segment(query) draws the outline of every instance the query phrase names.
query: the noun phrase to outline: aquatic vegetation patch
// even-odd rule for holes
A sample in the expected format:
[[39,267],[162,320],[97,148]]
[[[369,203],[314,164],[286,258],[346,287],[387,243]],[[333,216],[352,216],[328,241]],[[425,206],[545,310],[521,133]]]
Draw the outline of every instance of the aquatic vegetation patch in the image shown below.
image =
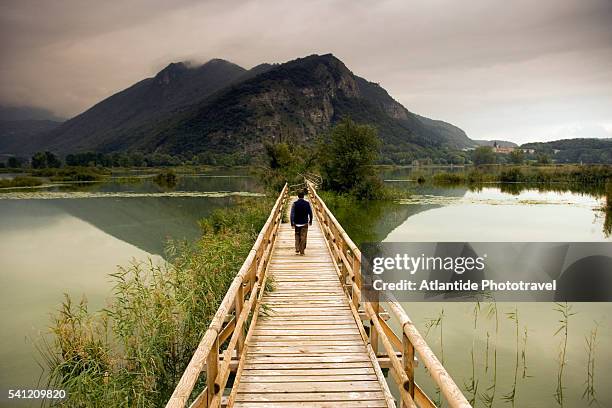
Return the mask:
[[0,195],[0,199],[15,199],[13,200],[26,199],[48,200],[55,199],[76,199],[99,198],[131,198],[154,197],[202,197],[219,198],[232,196],[253,197],[264,197],[266,194],[250,192],[230,192],[226,191],[208,192],[182,191],[169,192],[149,193],[119,192],[68,192],[43,191],[39,192],[8,192]]
[[[194,243],[180,241],[168,243],[165,265],[151,262],[135,262],[111,274],[115,284],[113,298],[106,308],[98,312],[89,311],[85,300],[75,304],[68,295],[50,324],[51,340],[41,342],[39,347],[48,376],[48,388],[66,389],[68,398],[56,403],[65,407],[86,406],[140,407],[163,406],[171,394],[232,281],[243,262],[266,219],[272,204],[271,199],[245,198],[234,207],[215,210],[212,216],[201,221],[203,236]],[[201,379],[196,386],[196,393],[205,388]]]
[[33,177],[22,176],[18,176],[12,179],[0,179],[0,188],[9,188],[24,187],[28,187],[39,186],[43,184],[41,180],[37,178]]

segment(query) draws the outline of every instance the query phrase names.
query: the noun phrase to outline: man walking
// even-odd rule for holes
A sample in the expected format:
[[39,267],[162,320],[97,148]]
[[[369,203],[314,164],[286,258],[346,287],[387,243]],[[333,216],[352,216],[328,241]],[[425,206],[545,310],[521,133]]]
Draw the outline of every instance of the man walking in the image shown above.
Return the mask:
[[296,254],[304,255],[307,239],[308,225],[312,225],[312,221],[313,217],[310,203],[304,199],[304,192],[300,191],[298,194],[298,199],[293,203],[290,214],[290,218],[291,226],[295,228],[295,250]]

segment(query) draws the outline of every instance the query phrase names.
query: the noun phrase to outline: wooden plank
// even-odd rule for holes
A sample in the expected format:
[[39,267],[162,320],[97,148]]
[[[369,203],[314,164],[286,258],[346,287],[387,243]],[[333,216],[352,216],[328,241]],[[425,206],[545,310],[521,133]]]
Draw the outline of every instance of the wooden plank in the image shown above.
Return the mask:
[[[343,375],[339,374],[327,375],[310,375],[312,376],[303,375],[297,376],[289,374],[280,376],[256,376],[243,372],[240,381],[243,383],[277,383],[300,382],[331,382],[378,381],[378,379],[375,374],[367,374],[365,375],[352,373]],[[290,385],[288,389],[293,388]]]
[[235,407],[246,408],[301,408],[305,407],[314,408],[357,408],[361,407],[378,408],[387,407],[387,406],[384,400],[368,400],[358,401],[348,400],[346,401],[334,401],[328,402],[324,401],[280,402],[266,402],[264,403],[253,401],[238,402],[234,404]]
[[349,340],[353,340],[362,341],[361,336],[357,334],[351,335],[347,335],[337,336],[333,335],[329,336],[324,333],[318,333],[315,335],[286,335],[282,334],[274,335],[257,336],[253,336],[253,341],[277,341],[281,342],[292,341],[306,341],[310,340],[314,341],[321,340],[331,340],[338,339]]
[[366,354],[337,355],[307,356],[297,355],[299,356],[288,356],[284,357],[280,356],[269,356],[253,354],[247,354],[245,360],[248,363],[273,363],[275,362],[279,364],[286,363],[337,363],[360,362],[372,362]]
[[299,402],[304,401],[315,402],[320,401],[327,402],[350,401],[374,401],[383,399],[382,392],[368,391],[359,393],[350,391],[340,391],[342,392],[325,393],[327,392],[307,393],[302,393],[298,392],[292,393],[273,393],[265,394],[261,393],[253,394],[238,393],[236,396],[236,402],[244,402],[248,401],[253,402]]
[[347,375],[351,374],[360,375],[375,375],[375,372],[373,368],[365,367],[359,368],[322,368],[300,369],[245,369],[243,372],[244,375],[255,376],[283,376],[287,375],[296,376],[305,376],[322,375],[326,376],[333,375]]
[[284,363],[276,362],[246,361],[245,359],[244,370],[258,369],[263,370],[272,370],[279,369],[277,370],[310,369],[316,369],[337,368],[342,367],[343,369],[356,368],[373,368],[370,360],[366,361],[350,362],[343,362],[341,365],[336,362],[303,362],[299,363],[293,362],[288,362]]
[[229,406],[286,407],[389,407],[372,359],[368,352],[358,325],[362,322],[355,318],[322,232],[316,219],[308,233],[308,243],[305,256],[295,256],[293,230],[286,224],[280,225],[266,274],[274,280],[274,290],[263,295],[261,299],[262,307],[253,326],[249,330],[237,375],[229,400]]
[[[336,382],[322,382],[292,383],[290,388],[291,392],[299,393],[304,392],[315,392],[319,393],[326,392],[339,392],[349,390],[352,392],[369,391],[380,391],[381,387],[377,380],[371,381],[358,381]],[[238,393],[287,393],[289,388],[285,383],[241,383]]]
[[349,353],[353,354],[358,353],[362,353],[366,350],[364,345],[352,345],[330,346],[317,345],[313,346],[301,345],[285,346],[280,345],[272,346],[266,346],[256,345],[248,348],[247,353],[256,354],[266,354],[270,355],[289,354],[302,354],[306,355],[323,354],[345,354]]

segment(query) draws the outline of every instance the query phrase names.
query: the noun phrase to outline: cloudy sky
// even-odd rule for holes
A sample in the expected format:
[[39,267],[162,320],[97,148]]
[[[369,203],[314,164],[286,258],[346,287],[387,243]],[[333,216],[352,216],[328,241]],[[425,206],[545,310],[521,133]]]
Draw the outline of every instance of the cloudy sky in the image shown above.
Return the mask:
[[111,1],[77,0],[0,0],[0,105],[43,107],[67,118],[81,112],[98,101],[146,77],[152,76],[171,61],[223,58],[248,68],[263,62],[282,62],[309,54],[332,52],[356,74],[379,83],[412,112],[448,121],[464,129],[470,137],[480,139],[496,138],[521,142],[576,137],[612,137],[612,0],[473,0],[311,0],[307,1],[239,0],[131,0]]

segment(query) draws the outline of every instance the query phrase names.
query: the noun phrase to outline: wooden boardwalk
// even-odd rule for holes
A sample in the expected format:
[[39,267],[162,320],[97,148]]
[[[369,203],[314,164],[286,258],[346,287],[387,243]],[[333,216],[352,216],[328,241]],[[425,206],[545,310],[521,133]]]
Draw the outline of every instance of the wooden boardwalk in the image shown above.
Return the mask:
[[[303,184],[291,186],[296,191],[307,189],[315,219],[309,230],[306,256],[296,255],[294,249],[294,232],[290,225],[282,222],[283,211],[288,211],[295,198],[289,198],[289,186],[285,184],[252,248],[235,277],[168,401],[166,408],[277,407],[395,407],[396,403],[381,372],[381,365],[389,369],[389,382],[394,388],[397,403],[403,408],[437,408],[415,379],[415,360],[417,356],[450,408],[471,408],[469,403],[408,316],[401,304],[388,296],[369,299],[362,298],[361,260],[361,252],[317,193],[316,186],[322,181],[317,175],[305,175]],[[395,326],[387,323],[394,318]]]
[[306,254],[302,256],[296,254],[294,248],[294,231],[288,223],[281,224],[267,271],[267,279],[272,279],[274,290],[263,293],[256,322],[252,325],[246,340],[246,351],[240,363],[228,406],[241,407],[382,407],[394,406],[378,363],[368,351],[362,332],[361,322],[344,292],[327,244],[315,215],[313,225],[309,227]]

